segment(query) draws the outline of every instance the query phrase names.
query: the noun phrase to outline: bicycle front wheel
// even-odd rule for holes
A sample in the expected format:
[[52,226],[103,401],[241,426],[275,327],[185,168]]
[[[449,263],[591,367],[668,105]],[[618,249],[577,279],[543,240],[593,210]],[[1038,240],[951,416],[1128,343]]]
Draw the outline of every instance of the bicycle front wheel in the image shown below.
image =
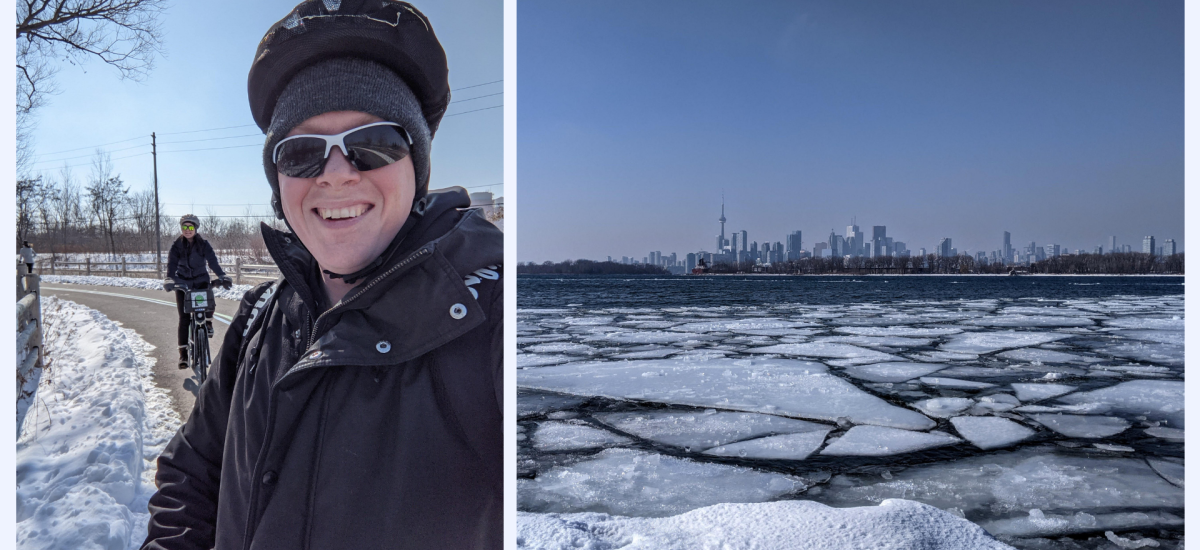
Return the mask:
[[203,384],[207,377],[207,371],[210,360],[207,332],[203,322],[196,323],[197,329],[195,330],[193,338],[195,342],[195,353],[193,357],[193,369],[199,385]]

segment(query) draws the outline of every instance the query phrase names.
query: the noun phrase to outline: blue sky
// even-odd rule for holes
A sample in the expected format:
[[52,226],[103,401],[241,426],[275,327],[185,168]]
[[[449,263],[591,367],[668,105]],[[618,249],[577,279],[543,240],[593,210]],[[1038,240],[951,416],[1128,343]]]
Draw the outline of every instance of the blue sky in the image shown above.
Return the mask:
[[1140,251],[1143,235],[1175,239],[1182,251],[1184,218],[1184,27],[1182,2],[1045,1],[1033,2],[866,1],[844,2],[570,2],[522,0],[518,5],[520,261],[535,261],[629,255],[640,259],[652,250],[683,253],[713,248],[723,191],[729,231],[746,229],[752,241],[784,241],[788,231],[803,230],[806,249],[857,217],[859,226],[887,225],[889,235],[915,248],[933,248],[941,237],[951,237],[959,250],[996,250],[1006,229],[1017,247],[1033,241],[1089,250],[1113,236]]
[[[118,172],[133,191],[151,188],[150,132],[159,134],[158,177],[165,215],[199,214],[243,215],[248,207],[255,213],[269,213],[270,192],[261,166],[262,135],[253,123],[246,94],[246,78],[257,44],[271,24],[285,16],[297,2],[212,0],[201,2],[173,2],[162,21],[166,54],[143,82],[122,81],[113,69],[95,62],[78,67],[64,64],[55,84],[61,90],[39,113],[35,136],[39,162],[35,167],[56,178],[63,163],[71,165],[77,182],[86,179],[95,145],[140,138],[106,146]],[[455,113],[502,105],[503,75],[502,4],[500,0],[416,1],[415,5],[428,16],[447,54],[451,89],[453,101],[433,143],[431,188],[459,185],[502,195],[503,172],[501,107],[451,117]],[[171,153],[178,150],[228,147],[230,148]],[[195,132],[215,128],[224,130]]]

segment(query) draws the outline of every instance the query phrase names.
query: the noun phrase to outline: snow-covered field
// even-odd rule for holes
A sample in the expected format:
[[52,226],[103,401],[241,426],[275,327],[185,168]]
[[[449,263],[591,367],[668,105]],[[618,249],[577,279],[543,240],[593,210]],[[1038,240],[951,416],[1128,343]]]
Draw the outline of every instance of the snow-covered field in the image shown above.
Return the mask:
[[138,548],[145,537],[148,520],[147,501],[154,491],[155,460],[180,426],[180,419],[171,407],[168,394],[153,384],[149,354],[152,347],[133,331],[122,328],[98,311],[52,296],[42,298],[48,368],[42,375],[34,401],[19,428],[16,457],[17,501],[17,545],[23,549],[53,550]]
[[[962,517],[1019,549],[1182,547],[1183,485],[1183,295],[1051,300],[972,300],[826,305],[521,309],[518,314],[519,521],[524,547],[660,548],[866,548],[902,508],[912,529]],[[842,530],[812,530],[787,519],[812,516],[845,526]],[[778,547],[768,537],[775,529],[812,542]],[[862,538],[840,547],[820,532]],[[917,509],[898,498],[931,505]]]
[[[163,291],[163,280],[157,279],[122,277],[59,275],[44,275],[39,278],[43,283],[62,284],[76,284],[134,288]],[[214,289],[214,296],[230,300],[240,301],[246,292],[251,289],[254,285],[235,285],[230,289]],[[165,299],[173,297],[173,294],[164,293]]]

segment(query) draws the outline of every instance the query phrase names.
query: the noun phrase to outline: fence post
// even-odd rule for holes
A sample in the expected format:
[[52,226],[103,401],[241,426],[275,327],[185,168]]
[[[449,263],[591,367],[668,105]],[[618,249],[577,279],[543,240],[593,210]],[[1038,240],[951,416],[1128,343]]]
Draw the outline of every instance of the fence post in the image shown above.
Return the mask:
[[27,267],[22,260],[18,260],[16,285],[16,298],[18,301],[25,296],[25,290],[23,280],[26,274]]
[[88,258],[85,258],[85,274],[90,276],[91,272],[91,264],[90,257],[86,257]]
[[56,270],[55,259],[51,257],[50,263],[50,267],[51,273],[52,275],[56,274]]
[[241,286],[242,282],[242,260],[239,256],[235,260],[235,283]]
[[127,273],[127,261],[123,256],[121,263],[121,275],[122,277],[126,277]]

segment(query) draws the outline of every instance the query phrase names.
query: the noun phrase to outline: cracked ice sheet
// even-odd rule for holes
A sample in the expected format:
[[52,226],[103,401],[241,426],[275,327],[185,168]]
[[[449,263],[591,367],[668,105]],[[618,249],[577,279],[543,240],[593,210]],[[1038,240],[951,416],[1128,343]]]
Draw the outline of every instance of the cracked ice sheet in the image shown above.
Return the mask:
[[933,327],[927,328],[903,326],[895,327],[839,327],[834,330],[841,333],[863,336],[885,336],[908,337],[933,337],[944,336],[963,333],[963,329],[948,327]]
[[1126,317],[1112,320],[1104,323],[1108,327],[1132,329],[1139,329],[1162,330],[1183,331],[1185,323],[1181,315],[1173,318],[1160,318]]
[[960,435],[981,449],[988,450],[1008,446],[1029,438],[1035,435],[1035,431],[1014,421],[1005,418],[990,416],[960,416],[949,419],[951,423]]
[[593,354],[597,351],[594,347],[583,344],[567,342],[551,342],[549,343],[542,343],[528,346],[521,351],[528,353],[561,353],[570,354],[589,355]]
[[715,321],[690,322],[671,329],[686,332],[728,332],[743,333],[751,330],[755,331],[820,327],[819,323],[804,321],[788,321],[776,318],[746,318],[742,319],[730,319]]
[[960,443],[961,439],[939,431],[923,432],[876,426],[855,426],[846,432],[843,436],[829,444],[821,453],[822,455],[839,456],[887,456]]
[[553,421],[539,423],[533,435],[533,446],[540,451],[554,451],[579,450],[623,445],[631,442],[628,438],[617,435],[610,432],[580,423],[573,423]]
[[848,344],[824,343],[790,343],[747,349],[747,353],[775,354],[797,356],[838,359],[839,361],[829,363],[837,366],[845,366],[870,363],[876,363],[900,360],[903,358],[897,356]]
[[830,421],[845,417],[857,424],[870,424],[910,429],[930,429],[936,424],[920,413],[892,405],[840,378],[826,373],[827,368],[820,363],[782,359],[718,359],[700,360],[676,359],[617,362],[591,362],[523,370],[518,373],[518,386],[572,394],[726,409]]
[[719,412],[710,409],[703,412],[656,412],[601,413],[593,415],[596,419],[621,431],[660,443],[694,451],[700,451],[742,440],[774,434],[785,434],[829,430],[827,425],[771,415],[752,413]]
[[995,384],[963,380],[941,377],[920,377],[920,382],[928,386],[958,389],[978,390],[996,386]]
[[858,506],[875,503],[891,498],[909,498],[943,509],[957,507],[968,515],[977,514],[988,517],[1006,513],[1024,513],[1033,508],[1072,513],[1077,510],[1113,508],[1167,509],[1184,507],[1184,491],[1164,480],[1142,460],[1134,458],[1082,457],[1056,453],[1053,447],[1037,447],[1010,451],[997,451],[981,456],[909,468],[893,473],[894,479],[848,487],[828,485],[817,500],[835,506]]
[[579,357],[575,357],[564,355],[541,355],[525,353],[519,353],[517,356],[517,364],[518,368],[533,367],[539,367],[566,363],[580,359]]
[[1174,515],[1158,511],[1123,513],[1093,514],[1078,512],[1073,515],[1044,514],[1040,509],[1031,509],[1028,516],[986,521],[980,522],[981,526],[994,535],[1012,537],[1042,537],[1111,531],[1123,531],[1141,528],[1172,527],[1182,527],[1183,519]]
[[1028,415],[1034,420],[1052,430],[1067,437],[1096,439],[1113,436],[1126,430],[1131,425],[1125,420],[1118,417],[1043,413]]
[[1104,361],[1102,359],[1082,356],[1074,354],[1036,348],[1023,348],[998,353],[996,357],[1017,361],[1049,363],[1065,363],[1076,362],[1087,363]]
[[1128,359],[1175,366],[1184,364],[1184,346],[1140,341],[1132,341],[1095,349],[1094,351]]
[[1048,332],[1012,331],[995,331],[993,332],[974,332],[950,336],[947,342],[941,345],[939,349],[943,351],[963,353],[984,354],[1007,349],[1035,346],[1072,337],[1072,335]]
[[1018,399],[1022,401],[1036,401],[1070,393],[1076,389],[1076,386],[1048,383],[1043,384],[1031,383],[1014,383],[1010,385],[1016,391]]
[[699,462],[628,449],[607,449],[587,459],[567,466],[557,466],[541,473],[534,479],[518,479],[519,509],[540,512],[597,512],[623,516],[664,517],[719,503],[765,502],[805,489],[805,481],[795,477],[734,466]]
[[535,514],[518,512],[516,520],[518,548],[536,548],[542,550],[610,549],[641,550],[688,550],[718,548],[729,550],[769,549],[846,550],[885,548],[918,548],[926,550],[1012,550],[1011,546],[998,542],[977,525],[947,512],[912,501],[894,499],[872,507],[834,508],[806,500],[793,500],[756,504],[721,504],[670,517],[658,519],[615,517],[605,514]]
[[518,418],[522,418],[544,414],[556,411],[574,408],[585,402],[586,398],[576,396],[527,392],[520,392],[517,400]]
[[823,444],[825,437],[833,428],[829,426],[822,426],[816,430],[807,432],[788,434],[766,437],[730,444],[707,450],[703,454],[716,456],[737,457],[755,459],[784,460],[804,460],[819,448]]
[[963,324],[975,326],[996,327],[1090,327],[1096,324],[1092,319],[1055,316],[1002,315],[964,321]]
[[1163,380],[1134,380],[1088,392],[1081,392],[1058,398],[1061,402],[1078,405],[1096,403],[1110,406],[1112,410],[1131,416],[1145,415],[1152,420],[1167,420],[1172,428],[1184,428],[1184,382]]
[[975,405],[975,401],[965,398],[959,398],[947,397],[945,398],[935,398],[918,401],[912,404],[913,407],[919,410],[926,415],[939,418],[947,418],[959,415],[968,409]]
[[813,343],[842,343],[873,347],[877,346],[894,347],[919,347],[931,345],[932,340],[906,337],[892,336],[827,336],[815,339]]
[[896,383],[903,382],[929,374],[947,368],[946,364],[901,362],[889,362],[846,367],[844,371],[847,375],[860,379],[875,382],[888,383],[886,382]]
[[682,332],[652,331],[638,331],[636,332],[616,332],[597,334],[584,338],[584,342],[604,342],[620,344],[670,344],[691,341],[710,341],[718,338],[701,334]]
[[1184,345],[1184,331],[1168,330],[1118,330],[1111,333],[1127,338],[1145,341],[1182,346]]

